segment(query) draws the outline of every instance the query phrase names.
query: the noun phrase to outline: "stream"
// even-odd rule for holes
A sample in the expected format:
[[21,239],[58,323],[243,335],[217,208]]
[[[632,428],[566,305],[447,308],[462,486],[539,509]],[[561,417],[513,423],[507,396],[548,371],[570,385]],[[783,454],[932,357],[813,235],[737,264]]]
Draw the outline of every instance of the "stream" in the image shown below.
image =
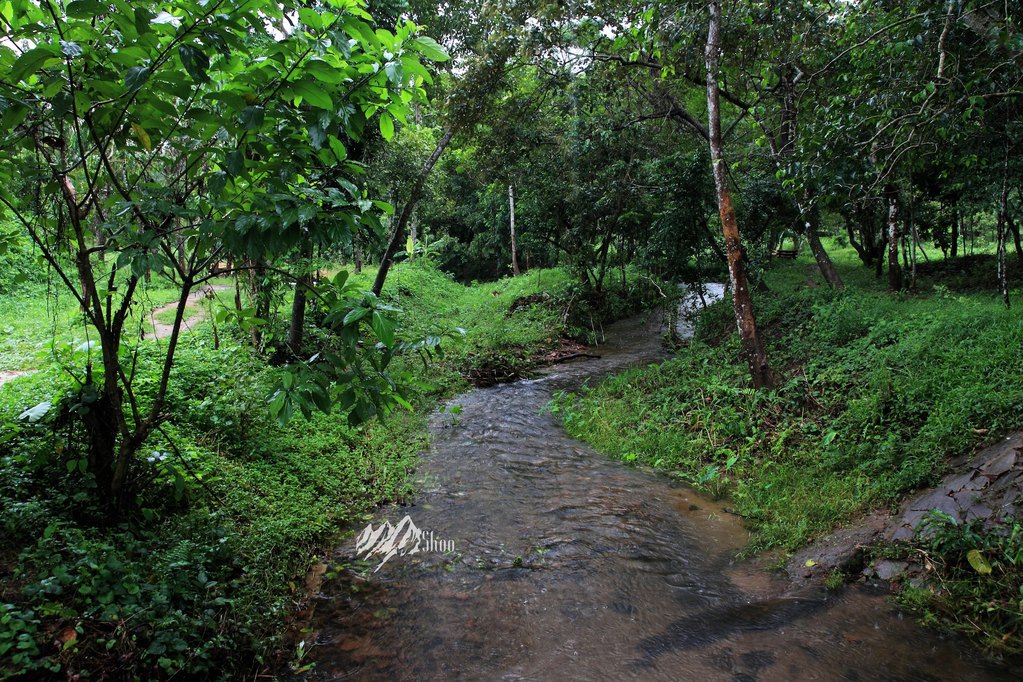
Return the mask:
[[330,563],[337,576],[325,581],[314,601],[303,664],[315,664],[295,679],[444,680],[987,680],[1015,678],[972,657],[958,641],[924,630],[894,609],[883,594],[858,586],[836,591],[793,587],[755,561],[734,559],[748,537],[740,520],[719,504],[661,475],[609,459],[566,435],[556,418],[542,410],[554,394],[628,367],[662,360],[660,317],[652,314],[610,326],[598,360],[577,360],[554,366],[533,379],[468,392],[450,403],[463,406],[461,414],[438,413],[431,421],[432,445],[421,461],[416,505],[379,510],[371,522],[398,524],[406,515],[433,540],[454,543],[454,552],[433,551],[425,541],[418,553],[392,556],[375,572],[381,556],[355,571],[356,537],[339,546]]

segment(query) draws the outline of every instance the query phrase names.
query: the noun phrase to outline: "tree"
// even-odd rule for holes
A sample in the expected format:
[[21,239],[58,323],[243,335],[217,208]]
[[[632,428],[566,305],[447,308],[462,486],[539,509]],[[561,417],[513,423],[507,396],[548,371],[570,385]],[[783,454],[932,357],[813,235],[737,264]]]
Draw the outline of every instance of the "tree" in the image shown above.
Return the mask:
[[721,5],[719,0],[711,0],[708,6],[709,20],[706,48],[706,71],[709,144],[721,223],[725,241],[733,299],[734,312],[744,355],[749,365],[754,386],[759,388],[771,385],[771,380],[766,351],[758,334],[747,282],[738,227],[729,189],[722,141],[720,111],[720,97],[718,79],[721,21]]
[[[355,232],[377,224],[386,204],[371,201],[352,180],[360,169],[348,159],[346,145],[366,134],[372,120],[385,135],[407,112],[409,102],[423,99],[422,81],[429,77],[419,57],[439,57],[435,42],[418,36],[418,27],[406,21],[391,31],[373,28],[361,0],[331,0],[315,10],[298,1],[238,0],[152,0],[110,5],[81,0],[64,5],[48,1],[0,3],[8,39],[0,48],[0,112],[4,125],[0,166],[0,202],[16,218],[80,308],[89,336],[96,335],[77,382],[90,469],[113,509],[131,502],[136,453],[165,418],[164,403],[189,294],[211,277],[211,268],[222,259],[265,264],[297,249],[348,241]],[[156,389],[143,395],[137,390],[134,363],[141,320],[131,318],[149,273],[173,272],[181,290]],[[360,312],[346,321],[344,338],[352,354],[359,343],[358,321],[371,321],[391,353],[393,325],[372,299],[359,302]],[[312,396],[323,408],[361,377],[349,370],[352,355],[339,357],[338,384],[319,383]],[[367,412],[360,401],[341,399],[345,410]],[[31,188],[27,197],[11,194],[16,179]],[[275,401],[278,411],[288,410],[290,394],[282,392]]]

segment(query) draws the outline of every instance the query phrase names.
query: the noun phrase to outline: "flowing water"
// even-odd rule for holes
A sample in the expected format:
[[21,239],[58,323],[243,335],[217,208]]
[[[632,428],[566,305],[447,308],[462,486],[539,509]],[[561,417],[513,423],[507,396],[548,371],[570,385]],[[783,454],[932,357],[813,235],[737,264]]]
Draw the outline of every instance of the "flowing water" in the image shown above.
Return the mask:
[[754,562],[734,560],[747,538],[740,521],[721,506],[662,476],[608,459],[566,435],[556,419],[542,410],[555,393],[625,367],[662,360],[660,320],[652,316],[620,323],[607,330],[607,343],[599,348],[600,359],[567,362],[534,379],[472,391],[451,402],[462,406],[461,415],[437,414],[432,423],[432,446],[420,465],[420,493],[413,507],[383,509],[372,521],[397,523],[406,515],[437,542],[453,541],[455,552],[425,551],[391,558],[372,574],[380,559],[360,572],[346,567],[356,555],[354,538],[337,550],[338,576],[326,582],[315,601],[306,662],[316,663],[303,679],[438,680],[968,680],[1012,678],[969,658],[957,643],[923,630],[893,610],[883,596],[860,589],[795,591]]

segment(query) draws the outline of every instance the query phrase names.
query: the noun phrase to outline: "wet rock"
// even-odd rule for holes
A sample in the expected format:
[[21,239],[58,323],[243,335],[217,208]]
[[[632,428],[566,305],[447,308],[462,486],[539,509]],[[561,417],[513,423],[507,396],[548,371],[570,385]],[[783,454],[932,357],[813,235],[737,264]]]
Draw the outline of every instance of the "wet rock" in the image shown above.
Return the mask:
[[[880,541],[896,542],[912,540],[918,532],[928,533],[923,527],[930,512],[936,510],[947,514],[958,522],[975,520],[990,521],[1014,517],[1023,497],[1023,430],[971,456],[964,455],[952,460],[955,471],[946,476],[938,486],[920,493],[905,503],[901,514],[881,512],[868,516],[856,527],[843,529],[798,552],[786,565],[790,577],[798,582],[823,580],[837,569],[847,573],[859,572],[863,567],[866,547]],[[864,576],[888,581],[891,574],[906,573],[909,585],[926,585],[926,573],[914,563],[896,562],[881,562],[862,571]]]
[[907,561],[880,560],[874,565],[876,577],[882,580],[889,581],[901,577],[906,571],[909,565]]
[[985,520],[992,518],[993,512],[991,508],[983,504],[977,503],[967,509],[965,515],[965,521],[971,521],[977,519]]
[[982,475],[991,478],[995,478],[1009,471],[1016,465],[1017,459],[1017,453],[1014,448],[999,454],[987,462],[981,469]]
[[865,548],[879,540],[884,519],[871,516],[871,521],[865,521],[863,525],[842,529],[822,540],[797,552],[786,565],[786,570],[791,579],[801,582],[808,580],[822,579],[837,570],[847,574],[859,573],[866,560]]

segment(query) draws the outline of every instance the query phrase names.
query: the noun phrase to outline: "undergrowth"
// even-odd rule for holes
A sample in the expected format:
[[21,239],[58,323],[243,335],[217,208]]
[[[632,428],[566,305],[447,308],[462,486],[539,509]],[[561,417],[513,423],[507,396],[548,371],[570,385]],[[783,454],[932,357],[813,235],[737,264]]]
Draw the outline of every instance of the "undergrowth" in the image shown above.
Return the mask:
[[807,263],[788,264],[768,274],[771,291],[755,294],[755,307],[779,381],[775,390],[753,391],[740,356],[730,302],[715,303],[700,318],[695,339],[672,360],[661,365],[629,371],[573,396],[562,396],[555,405],[570,432],[614,456],[654,466],[719,495],[728,495],[755,532],[748,552],[775,547],[791,550],[825,534],[872,506],[897,502],[902,494],[932,482],[944,471],[946,458],[972,450],[1023,423],[1023,320],[989,293],[955,295],[932,283],[922,283],[918,293],[892,295],[839,259],[850,286],[843,294],[806,285]]
[[[418,407],[357,428],[329,413],[294,419],[285,427],[270,417],[267,403],[279,371],[244,343],[244,335],[223,326],[214,337],[210,322],[196,324],[180,341],[166,403],[167,421],[140,451],[145,460],[137,486],[142,492],[132,513],[112,523],[97,502],[79,427],[68,416],[85,404],[74,388],[70,370],[79,370],[90,348],[73,304],[45,297],[46,283],[28,283],[0,307],[0,325],[7,331],[1,368],[37,368],[38,372],[3,385],[0,397],[0,678],[17,675],[142,679],[233,679],[281,667],[287,661],[286,634],[292,615],[305,597],[302,580],[308,567],[335,542],[340,529],[356,527],[375,505],[409,501],[417,455],[426,445],[425,417],[439,396],[448,395],[497,366],[513,377],[542,362],[565,335],[584,335],[580,320],[602,319],[572,278],[562,270],[533,271],[523,277],[464,287],[428,263],[398,265],[383,295],[402,309],[399,334],[410,339],[462,327],[466,335],[428,366],[414,356],[399,360],[422,379],[411,403]],[[143,412],[157,385],[162,353],[157,341],[133,341],[135,386]],[[649,295],[632,274],[610,300],[621,302],[611,315],[628,313]],[[55,406],[35,423],[24,411],[45,401]],[[176,298],[173,288],[154,288],[152,305]]]

